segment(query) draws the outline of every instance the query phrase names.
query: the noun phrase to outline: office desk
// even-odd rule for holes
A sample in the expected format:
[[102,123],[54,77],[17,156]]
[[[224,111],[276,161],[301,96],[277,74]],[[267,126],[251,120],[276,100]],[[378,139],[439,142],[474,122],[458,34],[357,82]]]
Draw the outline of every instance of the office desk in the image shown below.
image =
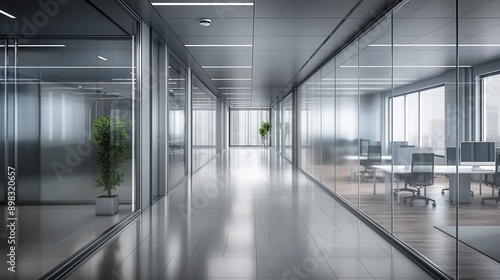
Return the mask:
[[[349,163],[350,168],[351,180],[355,180],[356,178],[354,175],[354,165],[355,161],[357,163],[358,161],[367,160],[368,158],[367,156],[349,155],[350,156],[345,156],[345,159],[348,160],[350,164]],[[389,161],[392,159],[391,155],[382,155],[381,159],[383,163],[385,161]]]
[[[458,199],[458,203],[470,203],[471,175],[474,174],[491,174],[495,173],[494,166],[480,166],[481,170],[472,170],[472,166],[458,166],[459,189],[460,191]],[[400,165],[396,165],[391,168],[391,165],[375,165],[374,168],[382,170],[384,173],[386,188],[386,198],[393,193],[391,183],[390,185],[392,174],[407,174],[411,173],[411,169]],[[455,201],[455,183],[457,176],[457,170],[455,165],[434,165],[434,173],[443,174],[449,174],[449,197],[450,201]],[[399,201],[399,191],[398,193],[398,203]]]

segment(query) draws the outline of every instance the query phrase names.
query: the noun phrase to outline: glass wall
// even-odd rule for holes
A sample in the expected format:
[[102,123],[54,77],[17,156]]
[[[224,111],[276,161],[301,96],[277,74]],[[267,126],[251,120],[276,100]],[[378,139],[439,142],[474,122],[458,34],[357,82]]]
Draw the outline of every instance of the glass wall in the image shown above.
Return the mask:
[[292,107],[293,109],[293,104],[292,95],[288,95],[282,103],[281,107],[282,111],[282,120],[279,128],[281,135],[281,152],[283,156],[291,161],[292,159],[292,150],[293,116]]
[[[242,109],[230,109],[230,146],[270,146],[270,140],[263,141],[258,131],[263,121],[271,122],[269,116],[270,112],[269,110],[253,109],[248,110]],[[272,127],[268,137],[272,135],[274,127]]]
[[187,150],[186,131],[187,133],[186,120],[187,116],[186,109],[187,87],[186,74],[186,70],[175,57],[169,55],[168,80],[169,89],[168,96],[168,143],[169,149],[168,153],[169,157],[168,162],[168,187],[171,188],[183,178],[187,175]]
[[192,158],[193,170],[197,169],[214,157],[217,153],[217,117],[217,110],[216,99],[198,79],[194,76],[192,91],[192,121]]
[[[6,68],[2,67],[0,86],[2,90],[2,127],[7,129],[7,135],[3,134],[1,156],[16,172],[15,200],[17,207],[17,217],[19,222],[17,230],[17,257],[19,261],[15,274],[2,270],[0,277],[23,277],[38,278],[101,234],[107,229],[137,210],[135,175],[135,84],[135,67],[134,38],[130,36],[75,37],[59,36],[28,39],[8,39],[4,46],[8,47]],[[103,187],[102,165],[110,161],[117,162],[118,184],[107,192]],[[110,193],[119,199],[118,213],[108,213],[103,217],[95,200]],[[113,143],[121,147],[118,156],[105,156],[105,143],[99,142],[99,137],[112,137]],[[1,236],[8,237],[5,228],[0,230]],[[2,195],[2,203],[9,199]],[[6,239],[2,238],[1,243],[6,245]]]
[[489,141],[495,141],[496,145],[500,147],[500,98],[498,98],[498,94],[500,91],[500,74],[495,74],[493,75],[489,75],[482,78],[483,108],[482,112],[483,122],[483,134],[484,140]]
[[[297,100],[299,167],[381,226],[388,234],[396,237],[419,254],[430,260],[436,269],[452,278],[496,277],[500,271],[489,234],[500,234],[500,226],[494,217],[498,209],[488,185],[480,182],[496,171],[491,160],[474,174],[472,166],[460,161],[462,149],[455,149],[464,141],[493,141],[499,143],[498,110],[499,106],[500,40],[496,35],[500,30],[500,0],[478,2],[447,0],[442,1],[416,0],[406,2],[362,34],[353,42],[296,88]],[[425,163],[434,167],[424,181],[415,181],[415,168],[422,157],[426,157]],[[288,99],[284,99],[272,110],[278,115],[282,112],[281,125],[287,118],[280,106],[286,107]]]
[[322,105],[323,109],[321,112],[321,117],[322,121],[321,124],[322,142],[321,140],[322,148],[322,157],[321,172],[322,176],[321,178],[325,185],[331,188],[335,188],[335,174],[336,170],[335,165],[335,153],[336,149],[335,140],[336,118],[335,109],[336,104],[335,99],[335,88],[336,84],[335,75],[335,61],[331,61],[325,65],[322,70],[321,87]]

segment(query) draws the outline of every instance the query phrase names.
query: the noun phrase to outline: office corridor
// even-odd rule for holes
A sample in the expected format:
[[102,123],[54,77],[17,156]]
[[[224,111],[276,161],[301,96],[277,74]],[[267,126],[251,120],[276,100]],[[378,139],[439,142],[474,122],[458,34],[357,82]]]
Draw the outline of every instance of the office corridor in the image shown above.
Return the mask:
[[105,246],[71,274],[68,279],[345,279],[432,279],[430,277],[332,198],[329,194],[284,160],[273,149],[253,148],[231,148],[194,174],[190,182],[185,182],[175,188],[165,197],[148,209]]

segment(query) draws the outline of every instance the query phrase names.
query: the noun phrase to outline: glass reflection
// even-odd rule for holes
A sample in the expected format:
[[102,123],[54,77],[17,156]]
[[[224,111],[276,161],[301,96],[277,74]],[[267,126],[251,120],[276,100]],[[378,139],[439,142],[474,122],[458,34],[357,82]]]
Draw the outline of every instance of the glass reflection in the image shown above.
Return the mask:
[[322,68],[321,89],[322,100],[321,101],[322,106],[321,115],[322,162],[321,171],[322,176],[321,179],[324,184],[331,188],[335,189],[335,112],[335,68],[334,60],[332,60]]
[[[423,1],[410,1],[394,13],[393,21],[394,59],[394,73],[393,126],[393,141],[405,141],[416,148],[394,148],[394,165],[411,164],[410,154],[401,159],[399,150],[412,149],[412,154],[430,150],[435,154],[434,161],[435,169],[442,165],[446,165],[442,152],[443,143],[432,142],[428,134],[434,125],[433,114],[439,115],[445,108],[438,90],[427,96],[424,91],[437,85],[444,84],[452,96],[455,96],[455,74],[453,70],[456,64],[456,49],[452,46],[456,45],[455,16],[455,0],[438,1],[425,0]],[[416,250],[423,253],[432,261],[439,264],[449,275],[454,275],[456,241],[442,234],[435,226],[455,224],[455,209],[452,203],[447,202],[448,194],[442,195],[440,190],[448,186],[450,174],[446,176],[434,171],[434,184],[421,191],[423,195],[436,200],[437,205],[434,209],[431,204],[427,205],[422,201],[416,200],[413,207],[404,202],[403,198],[412,196],[412,192],[404,191],[395,196],[393,233]],[[403,187],[405,180],[400,176],[399,187]],[[432,138],[440,138],[434,130]],[[440,44],[448,45],[452,47],[440,47]],[[427,236],[423,243],[421,236]],[[418,212],[418,219],[413,218]],[[417,30],[414,26],[421,26]],[[429,102],[436,106],[430,106]]]
[[192,132],[193,143],[192,158],[193,170],[195,170],[213,158],[216,154],[216,144],[217,122],[216,117],[217,107],[215,98],[197,78],[195,78],[193,83],[192,102],[193,109],[192,110],[193,117]]
[[[336,145],[337,149],[336,166],[336,172],[337,192],[358,208],[358,182],[360,179],[360,168],[358,165],[358,138],[358,111],[359,97],[358,86],[356,82],[358,79],[358,43],[356,42],[341,53],[336,60],[336,123]],[[354,85],[341,84],[341,81],[354,81]]]
[[[253,109],[249,110],[241,109],[232,109],[230,112],[230,146],[263,146],[265,143],[268,147],[270,145],[270,141],[264,142],[260,136],[258,130],[260,126],[263,121],[269,121],[270,110],[261,110]],[[270,134],[272,135],[274,128],[272,126]]]
[[[31,221],[18,224],[18,259],[30,259],[29,263],[20,262],[16,270],[27,278],[39,277],[53,267],[45,265],[33,270],[48,252],[59,260],[64,260],[110,227],[126,217],[137,207],[134,197],[135,186],[133,181],[134,173],[134,124],[135,116],[133,111],[135,80],[133,37],[95,37],[77,38],[67,37],[27,39],[24,43],[39,46],[30,48],[16,47],[16,39],[9,40],[8,61],[0,61],[7,68],[1,67],[1,85],[9,99],[1,98],[1,106],[9,119],[1,119],[2,127],[7,125],[9,157],[16,159],[11,166],[16,166],[18,174],[16,199],[19,221]],[[114,215],[96,217],[95,198],[102,194],[102,190],[95,187],[94,180],[97,176],[96,155],[99,148],[91,142],[94,122],[102,116],[111,116],[124,123],[126,133],[130,136],[125,145],[125,160],[118,169],[125,174],[124,179],[111,194],[119,196],[119,212]],[[0,278],[22,276],[13,274],[6,276],[2,274]],[[57,44],[64,47],[49,47]],[[65,250],[59,250],[64,243]],[[107,59],[101,60],[98,55]]]
[[169,79],[168,104],[168,173],[168,187],[171,188],[178,182],[187,175],[186,130],[186,98],[187,94],[186,83],[186,71],[184,67],[170,55],[169,60],[169,66],[168,75]]
[[292,97],[290,94],[283,102],[282,109],[283,113],[282,114],[283,120],[281,129],[283,145],[282,144],[283,150],[283,156],[291,161],[292,159],[292,136],[293,130],[292,132],[293,125],[292,120],[292,112],[293,104]]
[[[381,152],[387,148],[389,141],[385,141],[383,127],[383,101],[385,97],[391,94],[392,76],[391,66],[392,62],[391,49],[387,47],[372,47],[373,44],[390,45],[392,40],[391,35],[391,18],[388,17],[378,23],[378,27],[370,30],[359,39],[359,65],[364,67],[359,67],[359,79],[360,105],[359,109],[360,169],[368,171],[360,173],[359,187],[360,203],[360,209],[371,216],[387,230],[391,231],[391,210],[393,194],[392,187],[392,175],[387,172],[372,167],[378,165],[390,165],[391,156]],[[353,84],[357,81],[339,81],[339,83]]]

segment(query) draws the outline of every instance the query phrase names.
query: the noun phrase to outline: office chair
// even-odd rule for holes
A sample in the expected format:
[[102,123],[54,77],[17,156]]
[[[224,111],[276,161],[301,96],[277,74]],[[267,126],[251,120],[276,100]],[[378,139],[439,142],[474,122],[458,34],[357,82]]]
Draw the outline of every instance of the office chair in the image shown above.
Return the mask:
[[408,178],[406,183],[416,188],[416,192],[413,196],[404,197],[403,203],[406,203],[406,199],[410,200],[410,205],[413,205],[413,201],[419,199],[424,200],[426,205],[428,205],[429,201],[433,201],[432,206],[435,207],[437,203],[432,199],[422,195],[420,191],[424,187],[424,195],[426,187],[434,184],[434,153],[413,153],[412,156],[411,168],[411,172]]
[[[413,196],[417,191],[417,189],[409,188],[410,187],[407,182],[409,180],[410,174],[395,174],[395,176],[396,180],[404,182],[404,187],[402,188],[397,188],[393,189],[393,193],[395,197],[398,193],[399,192],[404,191],[411,192]],[[399,148],[412,148],[416,146],[412,145],[405,145],[403,142],[403,145],[399,145]],[[397,158],[393,159],[398,163],[396,164],[401,164],[401,155],[396,155]],[[407,158],[405,154],[402,155],[405,155],[404,159],[405,158]]]
[[367,159],[365,162],[361,163],[365,168],[365,170],[369,170],[368,175],[363,176],[362,179],[365,182],[371,179],[382,181],[383,181],[383,177],[375,177],[374,174],[376,172],[372,165],[378,165],[382,164],[382,149],[381,145],[369,145],[368,148],[368,154]]
[[[446,157],[447,165],[454,165],[457,163],[456,156],[456,148],[454,147],[447,147],[446,150]],[[449,191],[449,188],[444,188],[441,190],[441,194],[444,195],[445,193],[445,191]],[[474,194],[474,191],[473,192],[471,189],[470,194],[473,198]],[[449,177],[449,175],[444,175],[447,177]],[[460,154],[460,149],[459,151]],[[457,148],[459,149],[461,148]]]
[[[361,171],[355,172],[354,171],[354,175],[355,177],[359,176],[361,177],[368,176],[373,176],[373,170],[371,169],[367,169],[368,163],[368,159],[363,159],[361,160],[360,161],[360,165],[364,166],[365,169]],[[371,140],[368,140],[360,139],[360,147],[359,156],[362,157],[368,157],[368,149],[370,141]]]
[[495,196],[482,198],[481,204],[483,205],[485,204],[485,200],[494,200],[497,204],[500,200],[500,152],[497,152],[496,154],[495,173],[493,174],[485,174],[485,180],[483,180],[486,186],[490,186],[494,189],[498,189],[498,196]]
[[410,175],[408,174],[395,174],[396,179],[399,181],[405,182],[404,183],[404,187],[402,188],[397,188],[393,189],[393,193],[395,197],[398,193],[398,192],[405,191],[412,192],[413,196],[417,191],[417,189],[415,189],[409,188],[409,186],[407,182],[409,179]]

